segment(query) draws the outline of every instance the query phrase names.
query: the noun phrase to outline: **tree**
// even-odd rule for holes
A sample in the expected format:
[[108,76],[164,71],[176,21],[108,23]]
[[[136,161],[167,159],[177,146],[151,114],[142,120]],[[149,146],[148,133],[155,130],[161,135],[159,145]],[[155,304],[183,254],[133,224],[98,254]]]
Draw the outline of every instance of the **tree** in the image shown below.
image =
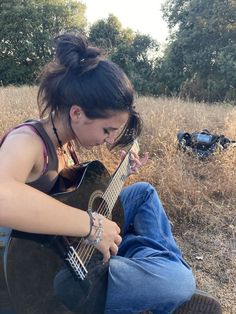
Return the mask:
[[113,52],[121,42],[122,40],[122,25],[118,19],[117,17],[112,14],[110,14],[107,19],[101,19],[94,23],[90,29],[89,36],[89,40],[97,46],[101,48],[109,54],[113,53]]
[[[168,0],[163,9],[165,18],[172,32],[172,38],[166,54],[164,58],[161,71],[170,92],[179,92],[184,96],[191,96],[198,100],[215,101],[219,100],[230,99],[235,95],[236,77],[236,60],[235,56],[236,40],[235,33],[236,35],[235,0]],[[168,81],[167,76],[177,79]],[[178,54],[179,61],[175,58]]]
[[140,34],[136,33],[130,40],[123,41],[118,47],[116,51],[112,54],[111,59],[122,67],[131,79],[136,91],[142,94],[157,94],[157,69],[159,58],[158,52],[159,50],[159,46],[157,42],[148,35]]
[[17,0],[8,1],[6,0],[1,0],[0,7],[0,81],[3,85],[12,84],[33,84],[40,67],[50,60],[51,60],[53,52],[52,43],[52,38],[60,32],[77,30],[83,32],[86,25],[85,12],[86,6],[74,0]]
[[137,91],[143,94],[153,93],[155,85],[153,79],[156,74],[155,67],[157,63],[157,54],[159,47],[158,43],[148,35],[140,34],[134,32],[128,28],[123,28],[117,17],[113,15],[109,15],[108,19],[100,20],[91,26],[89,36],[90,41],[100,47],[109,55],[110,59],[119,65],[128,75]]

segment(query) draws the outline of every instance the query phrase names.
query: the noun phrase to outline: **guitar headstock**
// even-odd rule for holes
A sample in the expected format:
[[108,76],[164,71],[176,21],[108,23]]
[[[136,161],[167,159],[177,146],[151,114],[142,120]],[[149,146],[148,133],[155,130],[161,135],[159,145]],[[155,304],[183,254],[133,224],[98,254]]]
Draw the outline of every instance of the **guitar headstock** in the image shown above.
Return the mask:
[[[117,176],[123,180],[125,178],[129,175],[131,167],[130,162],[131,162],[131,158],[130,157],[132,152],[138,154],[140,149],[139,146],[138,141],[136,140],[134,140],[128,151],[122,159],[122,160],[119,166],[116,170],[114,174],[113,173],[113,178],[115,178]],[[120,174],[121,172],[122,174],[122,175]]]
[[134,153],[138,154],[140,150],[140,148],[139,144],[137,140],[134,140],[134,141],[130,149],[130,152],[134,152]]

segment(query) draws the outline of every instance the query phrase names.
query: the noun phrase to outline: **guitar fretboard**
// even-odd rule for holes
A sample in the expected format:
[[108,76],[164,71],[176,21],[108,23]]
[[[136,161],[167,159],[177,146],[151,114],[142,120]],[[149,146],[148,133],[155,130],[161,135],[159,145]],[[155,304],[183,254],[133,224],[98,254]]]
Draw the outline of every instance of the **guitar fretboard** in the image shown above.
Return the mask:
[[[106,217],[110,218],[113,209],[127,177],[129,173],[130,169],[130,157],[131,151],[137,152],[139,147],[137,142],[134,142],[131,148],[123,160],[120,164],[113,176],[106,190],[102,196],[102,202],[97,211]],[[84,244],[83,239],[80,240],[76,247],[71,246],[66,259],[70,266],[74,271],[78,278],[84,280],[87,274],[87,265],[94,251],[94,246],[88,244],[88,245]]]
[[122,189],[125,181],[129,173],[130,169],[130,157],[131,151],[133,151],[138,152],[139,148],[137,141],[134,141],[134,142],[128,153],[120,164],[113,176],[107,188],[102,197],[106,204],[107,208],[106,212],[103,211],[103,214],[107,217],[109,217],[113,208]]

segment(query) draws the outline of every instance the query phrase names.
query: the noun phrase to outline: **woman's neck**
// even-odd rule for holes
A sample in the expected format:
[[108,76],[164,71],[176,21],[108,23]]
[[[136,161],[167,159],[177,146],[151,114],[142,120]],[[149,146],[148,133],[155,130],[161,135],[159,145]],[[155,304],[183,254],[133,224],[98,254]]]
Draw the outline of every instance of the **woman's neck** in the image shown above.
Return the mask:
[[[60,119],[54,116],[53,118],[53,122],[51,121],[51,117],[46,118],[41,120],[42,125],[44,129],[48,135],[54,145],[56,149],[61,148],[60,146],[62,146],[69,142],[69,141],[73,139],[73,135],[69,127],[66,127],[66,123]],[[60,145],[59,142],[62,144]]]

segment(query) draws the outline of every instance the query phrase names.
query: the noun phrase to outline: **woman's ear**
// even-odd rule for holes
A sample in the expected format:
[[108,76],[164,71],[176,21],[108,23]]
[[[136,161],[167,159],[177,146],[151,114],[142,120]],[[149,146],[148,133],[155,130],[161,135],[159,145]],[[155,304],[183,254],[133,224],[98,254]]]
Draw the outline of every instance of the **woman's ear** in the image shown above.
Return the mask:
[[69,112],[71,120],[71,121],[76,122],[78,122],[80,119],[82,115],[83,113],[84,115],[84,113],[81,107],[77,105],[72,105],[71,109],[70,107],[70,112]]

